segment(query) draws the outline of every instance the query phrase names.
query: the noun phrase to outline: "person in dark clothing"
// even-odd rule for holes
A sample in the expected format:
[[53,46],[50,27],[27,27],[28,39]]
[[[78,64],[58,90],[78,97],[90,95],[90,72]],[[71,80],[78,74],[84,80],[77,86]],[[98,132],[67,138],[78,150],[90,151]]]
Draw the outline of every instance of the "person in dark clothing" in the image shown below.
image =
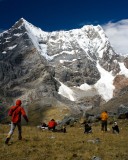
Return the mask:
[[119,127],[117,123],[118,122],[114,122],[113,126],[112,127],[113,133],[119,134]]
[[43,130],[48,129],[48,125],[44,122],[40,124],[42,125],[39,127]]
[[91,133],[92,133],[92,129],[90,125],[88,124],[90,123],[85,122],[84,127],[84,133],[88,133],[86,134]]
[[41,127],[48,127],[48,126],[44,121],[41,125]]

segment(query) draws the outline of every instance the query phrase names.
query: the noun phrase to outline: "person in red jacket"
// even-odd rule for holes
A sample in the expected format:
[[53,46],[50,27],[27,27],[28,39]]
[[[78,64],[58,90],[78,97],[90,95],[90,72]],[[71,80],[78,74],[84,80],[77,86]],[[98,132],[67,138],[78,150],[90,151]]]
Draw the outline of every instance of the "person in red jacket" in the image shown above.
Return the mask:
[[57,124],[53,118],[52,120],[48,122],[48,129],[51,130],[55,131],[55,126],[56,128]]
[[22,102],[20,101],[22,100],[16,100],[16,105],[11,107],[8,113],[9,116],[11,116],[11,128],[9,132],[5,141],[5,144],[9,144],[8,143],[10,139],[13,134],[16,127],[17,125],[18,129],[18,137],[20,141],[22,138],[21,122],[21,115],[23,116],[27,123],[28,121],[28,120],[27,116],[23,107],[21,107]]

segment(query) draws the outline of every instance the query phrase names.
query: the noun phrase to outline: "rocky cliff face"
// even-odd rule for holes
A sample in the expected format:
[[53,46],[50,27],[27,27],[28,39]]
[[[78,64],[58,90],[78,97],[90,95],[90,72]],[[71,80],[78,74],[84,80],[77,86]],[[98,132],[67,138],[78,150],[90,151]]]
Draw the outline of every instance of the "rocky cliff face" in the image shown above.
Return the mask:
[[[34,101],[42,101],[42,99],[54,99],[54,102],[65,105],[71,108],[75,108],[77,111],[82,109],[90,107],[99,106],[101,102],[107,101],[113,97],[113,93],[115,94],[118,90],[117,83],[112,84],[114,79],[118,74],[120,75],[124,74],[124,77],[128,76],[127,58],[121,59],[119,55],[115,53],[108,40],[103,30],[100,26],[93,26],[91,25],[82,27],[81,29],[77,29],[66,31],[45,32],[29,23],[22,18],[17,22],[7,31],[3,32],[0,36],[0,97],[7,97],[13,100],[21,98],[26,106]],[[115,93],[114,93],[114,89],[116,89]],[[123,72],[125,69],[125,73]]]
[[127,56],[124,60],[124,64],[127,69],[128,69],[128,58]]
[[26,100],[24,97],[23,99],[29,102],[30,102],[31,99],[39,99],[40,97],[51,96],[56,92],[57,94],[59,84],[57,82],[53,77],[54,76],[54,72],[53,68],[49,66],[43,56],[41,56],[36,48],[33,44],[31,39],[28,34],[26,28],[25,28],[23,20],[21,19],[20,21],[15,24],[12,28],[5,32],[1,34],[0,39],[0,52],[1,50],[0,59],[0,81],[1,95],[14,99],[22,96],[26,96]]
[[113,83],[115,87],[114,93],[114,97],[117,97],[121,92],[123,88],[123,90],[128,87],[128,78],[127,78],[123,75],[117,75],[115,78]]

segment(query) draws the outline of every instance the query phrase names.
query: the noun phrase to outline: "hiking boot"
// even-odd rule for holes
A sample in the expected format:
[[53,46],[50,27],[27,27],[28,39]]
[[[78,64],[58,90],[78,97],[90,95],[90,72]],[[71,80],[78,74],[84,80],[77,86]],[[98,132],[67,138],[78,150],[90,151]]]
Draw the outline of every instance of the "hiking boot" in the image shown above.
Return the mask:
[[6,138],[5,143],[6,144],[8,144],[9,140],[10,140],[10,138]]
[[21,136],[17,139],[22,140],[22,136]]

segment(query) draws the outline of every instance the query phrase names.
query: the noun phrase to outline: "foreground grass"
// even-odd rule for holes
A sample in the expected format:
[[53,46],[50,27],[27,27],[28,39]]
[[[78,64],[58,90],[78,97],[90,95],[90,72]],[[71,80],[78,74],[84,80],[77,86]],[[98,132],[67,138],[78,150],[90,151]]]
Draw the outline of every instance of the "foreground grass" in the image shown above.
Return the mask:
[[[23,130],[23,140],[18,142],[17,137],[17,128],[15,131],[11,141],[11,144],[8,146],[4,144],[5,139],[6,135],[10,129],[9,126],[4,125],[0,125],[0,159],[3,160],[91,160],[93,156],[99,157],[103,160],[127,160],[128,148],[128,121],[123,120],[119,122],[119,126],[121,126],[121,131],[119,135],[112,134],[111,130],[110,131],[106,133],[102,133],[100,130],[100,123],[96,124],[93,124],[93,133],[88,135],[83,133],[84,130],[83,127],[78,124],[77,123],[75,127],[67,127],[67,133],[60,133],[48,131],[42,131],[34,127],[27,126],[22,128]],[[111,125],[107,127],[111,129]],[[98,142],[95,140],[98,138]]]

